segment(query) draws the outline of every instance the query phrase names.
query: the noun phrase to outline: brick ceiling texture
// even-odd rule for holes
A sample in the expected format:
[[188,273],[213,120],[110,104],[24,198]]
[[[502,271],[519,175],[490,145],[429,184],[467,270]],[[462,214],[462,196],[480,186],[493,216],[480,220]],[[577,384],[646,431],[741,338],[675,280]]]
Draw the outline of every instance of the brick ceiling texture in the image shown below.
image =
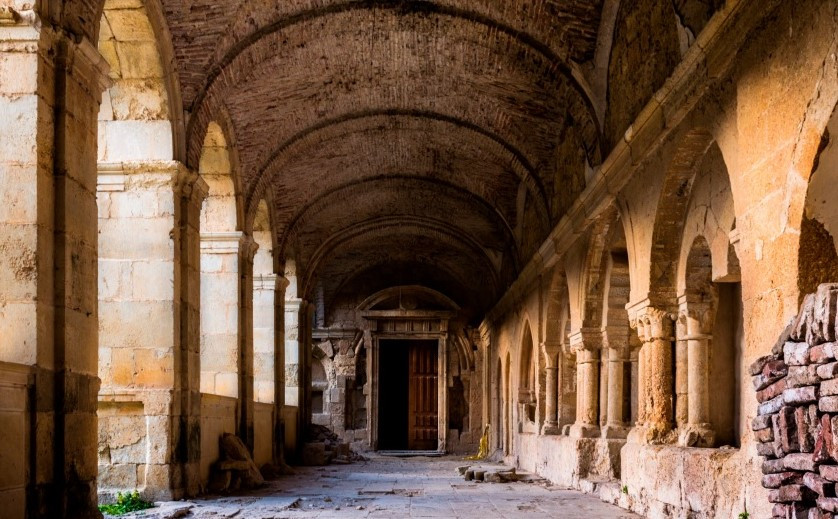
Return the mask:
[[301,281],[301,296],[309,298],[315,289],[324,291],[327,302],[348,290],[369,290],[393,284],[436,283],[461,304],[480,312],[496,301],[561,215],[556,193],[566,188],[557,151],[569,125],[575,128],[590,164],[597,162],[599,131],[590,101],[570,71],[593,58],[602,1],[590,0],[441,0],[413,1],[261,0],[162,0],[172,39],[187,117],[187,152],[190,165],[197,165],[208,122],[225,119],[235,139],[244,204],[252,209],[269,191],[273,198],[273,224],[282,257],[295,258]]

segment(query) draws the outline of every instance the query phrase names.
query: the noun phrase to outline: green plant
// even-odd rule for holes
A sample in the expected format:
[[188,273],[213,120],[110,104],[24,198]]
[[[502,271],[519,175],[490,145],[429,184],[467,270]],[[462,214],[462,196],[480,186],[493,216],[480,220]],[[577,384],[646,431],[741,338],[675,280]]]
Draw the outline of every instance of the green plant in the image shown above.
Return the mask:
[[748,519],[750,518],[750,514],[746,511],[743,512],[742,512],[738,515],[738,519]]
[[136,511],[144,510],[155,506],[151,503],[141,499],[137,490],[131,491],[124,494],[120,492],[117,493],[117,499],[115,504],[99,505],[99,511],[111,515],[121,515]]
[[621,489],[621,492],[624,494],[628,494],[628,489],[627,485],[623,485]]

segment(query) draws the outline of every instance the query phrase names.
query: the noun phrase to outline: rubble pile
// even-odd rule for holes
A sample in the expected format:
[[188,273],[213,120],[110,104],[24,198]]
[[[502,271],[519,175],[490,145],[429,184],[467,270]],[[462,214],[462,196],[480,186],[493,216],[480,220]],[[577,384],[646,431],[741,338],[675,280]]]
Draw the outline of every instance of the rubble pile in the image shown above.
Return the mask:
[[769,490],[769,499],[773,504],[773,518],[833,519],[838,516],[838,498],[835,491],[838,477],[838,347],[836,325],[836,308],[838,304],[838,284],[824,284],[805,298],[799,315],[785,331],[769,355],[758,359],[749,367],[759,403],[758,414],[751,424],[762,457],[762,485]]
[[331,464],[348,464],[357,461],[366,460],[363,456],[351,450],[349,443],[341,441],[339,437],[327,427],[315,424],[311,424],[307,430],[309,441],[303,445],[301,457],[302,466],[321,466]]

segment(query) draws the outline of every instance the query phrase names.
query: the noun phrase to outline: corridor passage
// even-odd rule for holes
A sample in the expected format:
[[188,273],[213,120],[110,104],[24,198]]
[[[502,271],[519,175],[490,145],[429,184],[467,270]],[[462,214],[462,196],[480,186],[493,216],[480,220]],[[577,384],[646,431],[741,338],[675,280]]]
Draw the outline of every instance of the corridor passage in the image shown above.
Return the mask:
[[212,497],[164,504],[159,508],[126,517],[164,519],[175,517],[192,518],[280,519],[285,518],[392,518],[421,517],[490,519],[495,518],[629,519],[637,516],[620,508],[604,503],[597,498],[577,491],[533,483],[483,483],[467,482],[457,474],[457,467],[466,463],[461,457],[400,459],[372,455],[369,460],[348,465],[297,468],[297,474],[269,482],[268,486],[258,491],[240,494],[234,497]]

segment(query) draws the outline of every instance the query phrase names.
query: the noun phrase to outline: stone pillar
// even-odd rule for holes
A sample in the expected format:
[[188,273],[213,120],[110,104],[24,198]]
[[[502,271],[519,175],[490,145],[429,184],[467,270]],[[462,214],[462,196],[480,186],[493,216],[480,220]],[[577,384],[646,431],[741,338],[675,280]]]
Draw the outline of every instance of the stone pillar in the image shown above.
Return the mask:
[[[301,313],[308,306],[304,300],[297,298],[286,298],[284,306],[285,340],[285,404],[291,406],[300,406],[301,400],[301,385],[302,379],[300,371],[304,358],[304,353],[301,347],[300,333]],[[305,321],[304,316],[301,321]]]
[[253,268],[254,258],[258,246],[251,236],[244,235],[239,243],[239,285],[240,294],[239,298],[238,363],[238,385],[239,427],[238,435],[252,452],[254,445],[254,381],[253,336],[254,332],[253,323]]
[[0,359],[30,373],[33,417],[27,434],[6,435],[0,454],[5,461],[7,450],[24,453],[21,464],[4,463],[4,481],[13,483],[20,499],[4,501],[4,515],[11,517],[89,518],[101,517],[97,509],[97,440],[98,346],[96,169],[97,143],[97,116],[102,93],[108,85],[108,66],[91,40],[78,38],[49,23],[41,24],[35,11],[18,12],[13,5],[26,7],[34,3],[6,2],[0,13],[0,156],[0,247],[4,252],[0,258],[0,336],[2,340]]
[[712,304],[701,302],[690,302],[682,298],[682,310],[680,316],[685,323],[683,340],[687,347],[688,391],[688,408],[686,424],[682,426],[679,436],[679,443],[684,446],[699,447],[712,447],[715,442],[715,433],[710,422],[709,353],[712,337],[710,333],[713,321]]
[[201,392],[236,398],[239,398],[241,382],[239,376],[242,358],[240,339],[241,323],[240,306],[241,291],[240,286],[241,253],[246,239],[244,233],[236,232],[205,233],[201,232]]
[[674,406],[673,381],[673,315],[663,310],[649,306],[645,306],[636,311],[633,324],[643,345],[641,351],[641,379],[643,386],[640,396],[643,400],[643,430],[640,440],[650,443],[662,443],[671,441],[670,435],[672,431]]
[[542,352],[547,359],[546,366],[546,390],[545,421],[541,433],[545,435],[556,435],[561,433],[558,421],[558,367],[559,356],[561,349],[561,343],[557,340],[550,341],[546,341],[541,344]]
[[601,341],[601,333],[597,330],[583,329],[570,334],[570,345],[576,351],[577,377],[577,398],[576,421],[570,430],[570,435],[577,438],[594,437],[599,434],[598,417],[599,389],[599,372]]
[[102,383],[99,395],[99,468],[99,492],[110,495],[118,491],[140,490],[147,500],[176,499],[197,491],[197,482],[190,482],[187,458],[180,459],[176,450],[183,434],[192,427],[186,422],[193,413],[189,403],[197,398],[198,385],[189,380],[198,370],[197,348],[190,356],[190,347],[198,343],[198,328],[182,327],[181,314],[199,301],[196,264],[189,265],[190,250],[198,251],[197,228],[187,229],[191,222],[196,224],[199,208],[207,189],[203,181],[178,162],[100,164],[98,181],[99,245],[99,373]]
[[442,321],[443,326],[442,331],[438,341],[438,415],[438,452],[446,452],[448,431],[448,357],[448,344],[447,321]]
[[279,283],[277,274],[264,274],[266,275],[255,276],[253,282],[253,324],[254,376],[254,401],[265,403],[275,403],[275,365],[277,361],[276,319],[275,310]]
[[624,380],[626,364],[630,363],[627,331],[617,330],[605,330],[603,334],[605,341],[604,345],[608,352],[608,358],[607,367],[608,371],[607,386],[606,422],[602,432],[603,438],[625,438],[628,431],[627,422],[628,417],[624,413],[626,396],[630,396],[631,387],[624,387]]

